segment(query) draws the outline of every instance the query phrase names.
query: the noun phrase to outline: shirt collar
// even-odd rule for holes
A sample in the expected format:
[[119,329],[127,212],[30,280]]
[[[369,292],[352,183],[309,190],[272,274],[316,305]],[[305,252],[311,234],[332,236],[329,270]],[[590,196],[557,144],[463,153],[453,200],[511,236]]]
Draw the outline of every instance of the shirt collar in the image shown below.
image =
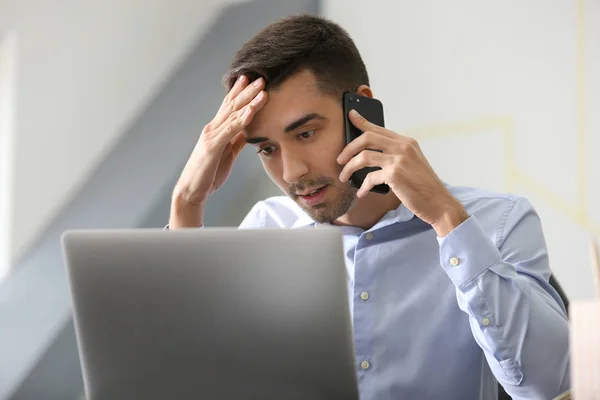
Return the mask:
[[317,224],[315,222],[309,215],[302,211],[299,217],[291,227],[293,229],[298,228],[302,228],[313,227]]
[[415,214],[411,211],[402,203],[397,209],[393,211],[394,213],[395,222],[406,222],[410,220],[414,217],[415,217]]
[[[394,223],[399,223],[406,222],[415,217],[415,214],[407,208],[404,204],[400,204],[400,206],[394,210],[392,210],[387,213],[374,225],[372,229],[376,229]],[[323,224],[317,224],[309,215],[304,212],[302,212],[291,228],[294,229],[298,228],[319,227],[320,225],[329,226],[329,223]]]

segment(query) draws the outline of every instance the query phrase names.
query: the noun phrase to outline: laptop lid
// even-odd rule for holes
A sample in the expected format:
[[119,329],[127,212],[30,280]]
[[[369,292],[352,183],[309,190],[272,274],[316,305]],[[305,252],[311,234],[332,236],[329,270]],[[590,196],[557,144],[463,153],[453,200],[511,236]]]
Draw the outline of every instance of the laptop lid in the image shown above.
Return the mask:
[[285,230],[278,229],[242,230],[234,228],[207,228],[196,230],[173,230],[70,231],[63,235],[63,247],[74,309],[74,319],[86,392],[88,400],[109,399],[223,398],[290,399],[358,399],[351,322],[348,306],[347,280],[340,232],[336,228]]

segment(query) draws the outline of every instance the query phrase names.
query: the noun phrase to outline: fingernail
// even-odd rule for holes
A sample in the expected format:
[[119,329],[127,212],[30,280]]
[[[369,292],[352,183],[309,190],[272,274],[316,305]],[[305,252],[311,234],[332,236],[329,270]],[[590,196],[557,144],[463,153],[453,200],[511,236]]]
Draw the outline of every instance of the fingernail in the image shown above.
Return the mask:
[[238,82],[242,83],[245,79],[245,75],[240,75],[238,79]]
[[351,115],[357,117],[361,116],[360,115],[356,110],[352,109],[350,112]]
[[257,79],[256,79],[253,84],[256,88],[257,87],[262,83],[263,78],[261,77]]

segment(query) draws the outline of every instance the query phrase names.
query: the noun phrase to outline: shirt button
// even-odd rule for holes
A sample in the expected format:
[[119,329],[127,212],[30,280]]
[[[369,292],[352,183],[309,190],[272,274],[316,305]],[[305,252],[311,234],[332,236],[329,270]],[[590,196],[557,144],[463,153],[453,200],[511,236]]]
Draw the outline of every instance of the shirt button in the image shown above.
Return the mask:
[[450,264],[455,267],[459,265],[460,261],[457,257],[452,257],[450,260]]
[[368,292],[365,291],[360,294],[360,298],[365,301],[369,299],[370,296]]
[[360,365],[363,370],[367,370],[370,366],[370,363],[367,361],[362,361]]
[[489,318],[486,317],[482,319],[482,323],[484,326],[488,326],[490,323],[491,322]]
[[370,232],[367,232],[365,236],[366,240],[372,240],[374,235]]

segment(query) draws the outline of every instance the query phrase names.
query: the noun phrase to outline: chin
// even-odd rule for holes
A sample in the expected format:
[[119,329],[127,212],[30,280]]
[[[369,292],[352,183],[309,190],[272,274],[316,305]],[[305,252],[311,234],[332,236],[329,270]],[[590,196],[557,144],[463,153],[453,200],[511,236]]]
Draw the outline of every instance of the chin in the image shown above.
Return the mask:
[[294,199],[301,208],[317,223],[330,223],[347,213],[353,204],[356,198],[356,190],[349,188],[345,190],[338,188],[339,192],[334,199],[318,205],[314,207],[308,207],[297,199]]
[[323,210],[316,209],[304,209],[307,214],[317,223],[322,224],[326,223],[330,223],[339,218],[342,214],[337,215],[329,210],[321,209]]

